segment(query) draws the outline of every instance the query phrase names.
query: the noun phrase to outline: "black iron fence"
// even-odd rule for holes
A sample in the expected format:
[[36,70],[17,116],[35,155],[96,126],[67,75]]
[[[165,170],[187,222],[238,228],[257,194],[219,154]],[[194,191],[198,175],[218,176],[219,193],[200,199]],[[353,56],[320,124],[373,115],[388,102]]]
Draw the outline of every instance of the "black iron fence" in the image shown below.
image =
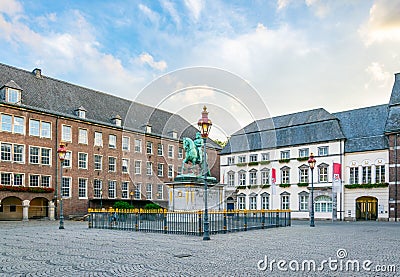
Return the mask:
[[[166,210],[145,210],[141,209],[125,210],[117,210],[111,209],[107,210],[93,209],[89,209],[89,215],[88,220],[89,228],[129,230],[135,231],[167,233],[193,235],[203,236],[204,211],[179,211],[170,212]],[[211,234],[222,233],[279,227],[291,226],[291,212],[288,210],[230,210],[228,211],[209,211],[209,228]]]

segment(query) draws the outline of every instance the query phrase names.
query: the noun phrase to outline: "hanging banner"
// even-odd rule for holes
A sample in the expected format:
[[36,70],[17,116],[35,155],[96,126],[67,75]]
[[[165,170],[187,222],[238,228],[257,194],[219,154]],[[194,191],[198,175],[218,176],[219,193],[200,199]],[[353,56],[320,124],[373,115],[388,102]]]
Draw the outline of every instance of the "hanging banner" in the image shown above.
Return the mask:
[[276,195],[276,169],[272,168],[271,178],[272,184],[271,188],[272,194],[272,195]]

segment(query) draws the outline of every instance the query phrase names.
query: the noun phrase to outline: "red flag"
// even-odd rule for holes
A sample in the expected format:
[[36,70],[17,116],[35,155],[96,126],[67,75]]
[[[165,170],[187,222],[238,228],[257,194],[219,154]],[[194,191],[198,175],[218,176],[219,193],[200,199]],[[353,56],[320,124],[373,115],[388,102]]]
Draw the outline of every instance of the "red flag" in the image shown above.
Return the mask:
[[334,176],[337,175],[338,175],[338,178],[341,179],[341,164],[337,163],[333,163],[333,172]]
[[271,173],[272,184],[275,184],[276,182],[276,169],[272,168],[272,175]]

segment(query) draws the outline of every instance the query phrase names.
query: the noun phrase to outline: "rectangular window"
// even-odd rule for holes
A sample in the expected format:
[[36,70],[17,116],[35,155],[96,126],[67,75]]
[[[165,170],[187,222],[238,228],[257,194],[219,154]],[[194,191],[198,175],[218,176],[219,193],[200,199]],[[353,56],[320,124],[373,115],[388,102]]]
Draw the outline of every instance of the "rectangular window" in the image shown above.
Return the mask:
[[94,184],[93,182],[94,188],[94,197],[96,198],[100,198],[102,195],[102,180],[96,179],[94,179]]
[[41,175],[30,175],[29,178],[29,186],[32,187],[37,187],[39,186],[40,176]]
[[228,173],[228,186],[234,186],[235,180],[234,176],[235,177],[234,173]]
[[71,197],[71,178],[69,177],[64,177],[62,178],[61,191],[61,197],[66,198]]
[[270,153],[262,153],[261,156],[261,160],[264,161],[269,161],[270,159]]
[[264,170],[262,171],[261,172],[261,184],[269,184],[269,170]]
[[122,173],[128,173],[129,171],[129,159],[122,159]]
[[41,176],[41,186],[44,187],[51,187],[51,176]]
[[299,157],[301,158],[308,157],[309,155],[309,149],[307,148],[302,148],[304,149],[299,149]]
[[168,156],[169,158],[173,158],[174,156],[174,146],[172,145],[168,145]]
[[178,149],[178,159],[183,159],[183,149],[184,148],[180,147]]
[[157,176],[162,177],[163,177],[163,164],[158,164],[157,167]]
[[239,177],[239,186],[245,186],[246,184],[246,173],[244,172],[240,172],[238,173]]
[[142,151],[142,141],[139,139],[135,139],[135,152],[137,153],[141,153]]
[[228,157],[227,160],[227,165],[233,165],[235,162],[235,157]]
[[44,138],[51,138],[51,123],[49,122],[43,122],[42,120],[41,125],[41,137]]
[[163,186],[162,184],[158,184],[157,187],[157,198],[158,200],[162,200],[163,198]]
[[352,184],[357,184],[359,179],[359,174],[358,167],[351,167],[350,170],[350,178],[349,183]]
[[7,102],[16,104],[17,103],[20,101],[20,91],[15,89],[9,88],[7,88],[7,96],[6,100]]
[[30,147],[30,155],[29,160],[31,164],[39,164],[39,154],[40,148],[38,147]]
[[108,158],[109,162],[109,169],[107,169],[111,172],[115,172],[116,170],[116,158],[114,157],[110,157]]
[[147,184],[146,189],[146,199],[152,199],[152,184]]
[[140,175],[141,173],[141,161],[136,160],[134,164],[135,164],[135,173],[136,175]]
[[40,121],[38,120],[30,119],[29,122],[29,135],[32,136],[40,136]]
[[256,185],[257,183],[257,172],[255,171],[250,171],[249,174],[249,181],[250,185]]
[[115,198],[116,196],[116,181],[108,181],[108,197],[111,198]]
[[128,192],[129,186],[129,182],[125,181],[124,180],[121,184],[121,188],[122,196],[123,199],[128,199]]
[[14,116],[14,133],[19,134],[24,134],[24,118],[20,117]]
[[266,210],[270,209],[269,208],[269,195],[262,195],[261,198],[261,209]]
[[157,155],[159,156],[163,156],[163,146],[160,142],[157,146]]
[[88,144],[88,130],[86,129],[79,129],[78,139],[78,143],[83,144]]
[[299,182],[302,183],[308,183],[309,181],[308,175],[309,169],[308,167],[302,167],[300,168],[299,169]]
[[329,152],[328,153],[329,147],[327,146],[321,146],[323,147],[318,147],[318,156],[328,156]]
[[124,136],[122,138],[122,150],[125,151],[130,151],[130,139],[131,138]]
[[13,154],[14,162],[21,163],[25,162],[24,161],[24,145],[20,145],[14,144],[14,152]]
[[290,151],[288,150],[284,151],[281,151],[280,154],[281,159],[290,159]]
[[78,153],[78,168],[83,169],[87,169],[87,160],[88,154],[86,153]]
[[22,174],[14,174],[14,180],[13,185],[16,186],[23,186],[24,184],[24,175]]
[[238,159],[238,163],[245,163],[246,161],[246,156],[239,156]]
[[385,181],[385,166],[383,165],[377,165],[376,168],[376,178],[375,182],[378,183],[384,183]]
[[67,168],[71,167],[72,153],[71,151],[67,151],[66,156],[65,154],[65,158],[63,162],[63,167],[69,167]]
[[153,154],[153,143],[151,142],[147,142],[146,145],[146,153],[149,154]]
[[102,133],[100,132],[95,132],[94,142],[94,146],[103,146],[103,144]]
[[173,178],[174,172],[174,170],[173,165],[168,165],[168,178]]
[[41,164],[44,165],[50,165],[51,151],[51,149],[43,148],[41,148]]
[[12,153],[12,144],[5,143],[1,143],[1,160],[4,161],[11,161]]
[[246,205],[245,196],[240,196],[236,199],[238,199],[238,206],[239,210],[244,210],[246,209]]
[[328,182],[328,168],[324,166],[320,166],[318,170],[319,170],[319,178],[318,176],[319,182]]
[[5,185],[9,186],[11,185],[12,175],[11,173],[1,173],[1,185]]
[[258,154],[250,154],[250,162],[257,162],[258,158]]
[[81,178],[79,178],[78,181],[78,197],[81,198],[87,198],[87,179]]
[[365,166],[361,169],[363,170],[362,181],[363,184],[370,184],[372,182],[371,173],[371,166]]
[[290,170],[288,169],[282,169],[281,172],[281,183],[284,184],[289,184],[290,182]]
[[256,210],[257,208],[257,197],[255,196],[250,196],[249,200],[250,208],[249,206],[250,210]]
[[94,170],[102,170],[102,156],[100,155],[94,155]]
[[11,115],[1,114],[1,131],[8,132],[12,132],[12,117]]
[[141,183],[137,183],[135,189],[135,199],[140,200],[141,198]]
[[290,207],[290,196],[288,195],[281,195],[281,209],[284,210],[288,210]]
[[71,142],[72,140],[72,128],[71,126],[63,125],[62,126],[62,141],[67,142]]
[[183,174],[183,170],[182,166],[178,166],[177,173],[179,175]]
[[302,211],[308,211],[309,196],[305,194],[304,195],[300,195],[299,198],[299,210]]
[[109,148],[115,149],[116,147],[117,142],[117,138],[116,135],[114,135],[110,134],[109,137]]
[[146,175],[153,175],[152,164],[152,162],[147,161],[146,164]]

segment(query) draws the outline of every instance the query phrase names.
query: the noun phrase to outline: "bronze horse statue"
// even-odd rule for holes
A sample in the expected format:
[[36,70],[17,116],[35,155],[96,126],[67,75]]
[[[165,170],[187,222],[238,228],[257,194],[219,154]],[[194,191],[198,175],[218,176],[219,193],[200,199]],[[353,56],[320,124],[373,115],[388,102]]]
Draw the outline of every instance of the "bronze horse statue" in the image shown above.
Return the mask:
[[185,158],[182,163],[182,167],[184,170],[185,166],[185,162],[187,165],[190,161],[192,165],[189,169],[193,169],[196,165],[200,165],[200,169],[202,166],[203,158],[202,151],[201,147],[197,147],[193,140],[189,138],[185,137],[183,139],[183,147],[185,151]]

